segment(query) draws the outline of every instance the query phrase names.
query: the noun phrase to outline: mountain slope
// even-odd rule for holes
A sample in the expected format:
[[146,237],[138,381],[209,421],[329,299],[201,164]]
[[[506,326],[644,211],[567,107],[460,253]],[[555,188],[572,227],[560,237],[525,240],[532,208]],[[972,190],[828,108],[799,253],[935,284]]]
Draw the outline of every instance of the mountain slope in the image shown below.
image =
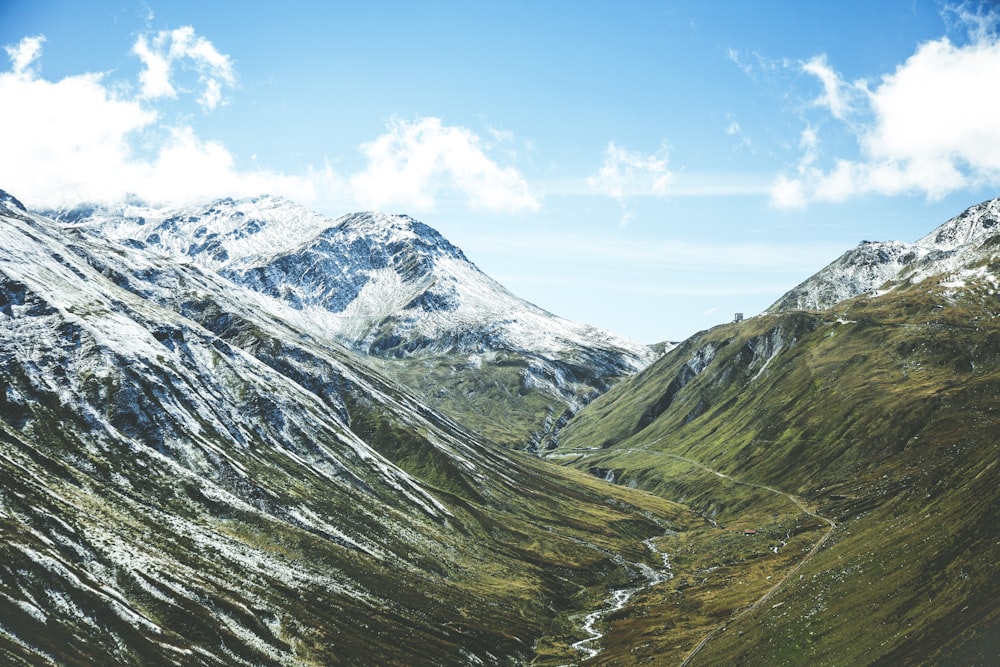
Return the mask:
[[569,645],[583,633],[573,617],[599,606],[608,585],[626,586],[660,565],[644,541],[698,521],[680,508],[637,491],[607,488],[596,480],[492,447],[414,398],[355,353],[300,329],[265,297],[203,270],[34,216],[7,195],[0,197],[0,544],[0,652],[6,664],[369,664],[375,655],[384,665],[520,664],[537,656],[557,665],[578,655]]
[[[690,664],[992,664],[998,652],[1000,581],[993,566],[1000,558],[998,443],[1000,428],[1000,312],[995,301],[1000,284],[1000,252],[984,215],[996,207],[992,202],[954,220],[930,237],[941,254],[931,262],[907,261],[909,274],[922,279],[901,282],[885,293],[849,299],[824,312],[782,312],[702,332],[587,407],[564,429],[558,459],[627,485],[643,488],[696,508],[717,525],[664,544],[671,555],[677,583],[656,590],[618,618],[606,641],[622,648],[606,657],[624,665],[640,662],[626,647],[640,634],[664,661],[690,659]],[[957,234],[946,248],[940,234],[973,220],[985,233]]]
[[993,199],[971,207],[914,243],[896,241],[880,242],[864,241],[789,292],[767,309],[767,313],[805,309],[822,310],[848,298],[909,282],[918,282],[925,278],[951,270],[959,264],[969,262],[973,257],[986,258],[992,251],[992,246],[984,246],[985,242],[1000,234],[1000,199]]
[[[186,258],[271,298],[287,307],[285,316],[301,327],[383,360],[382,370],[411,387],[426,400],[472,428],[507,446],[549,447],[559,426],[573,413],[621,378],[646,366],[655,357],[652,350],[595,328],[563,320],[518,298],[477,269],[461,251],[428,226],[405,216],[358,212],[332,221],[280,198],[264,197],[246,200],[218,200],[207,205],[171,210],[154,210],[135,202],[111,206],[83,206],[53,214],[92,233],[140,247],[151,247],[177,258]],[[483,397],[482,403],[468,405],[471,395]],[[497,414],[503,415],[503,426],[497,426]]]

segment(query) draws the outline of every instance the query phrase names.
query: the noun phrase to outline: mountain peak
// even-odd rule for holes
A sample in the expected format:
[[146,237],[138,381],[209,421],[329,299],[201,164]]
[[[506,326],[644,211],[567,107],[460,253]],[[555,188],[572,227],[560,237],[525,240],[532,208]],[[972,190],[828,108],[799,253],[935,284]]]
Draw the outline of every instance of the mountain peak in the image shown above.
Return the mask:
[[967,263],[977,261],[983,253],[982,246],[989,239],[1000,235],[1000,197],[973,206],[940,226],[914,243],[898,241],[864,241],[782,296],[766,312],[777,312],[791,310],[823,310],[852,297],[908,282],[918,282],[931,275],[954,272]]
[[951,219],[927,235],[917,241],[917,245],[929,247],[941,250],[954,250],[962,246],[972,244],[977,245],[987,238],[1000,234],[1000,197],[982,202],[967,209],[959,215]]
[[450,376],[461,373],[478,383],[482,359],[503,359],[504,365],[488,372],[504,376],[512,402],[523,392],[543,391],[550,415],[541,418],[547,433],[552,431],[563,410],[575,409],[618,379],[650,364],[657,354],[650,348],[587,325],[564,320],[516,296],[478,269],[459,249],[433,228],[407,215],[358,211],[333,220],[280,197],[266,196],[249,199],[219,199],[200,205],[166,210],[135,207],[99,209],[73,219],[85,231],[138,249],[143,247],[199,265],[265,297],[269,307],[281,312],[284,319],[317,337],[342,343],[357,351],[390,360],[415,356],[439,360]]
[[332,227],[324,231],[322,236],[329,238],[335,236],[346,236],[350,237],[363,236],[377,243],[383,244],[402,243],[416,247],[423,251],[452,257],[468,262],[463,252],[435,229],[405,214],[393,214],[369,211],[349,214],[337,219]]

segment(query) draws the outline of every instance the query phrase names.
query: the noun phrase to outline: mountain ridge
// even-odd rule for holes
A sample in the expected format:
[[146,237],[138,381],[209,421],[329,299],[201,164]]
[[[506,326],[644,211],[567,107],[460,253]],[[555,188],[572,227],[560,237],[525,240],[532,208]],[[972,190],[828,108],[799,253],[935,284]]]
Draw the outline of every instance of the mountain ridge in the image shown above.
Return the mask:
[[[895,279],[821,309],[792,307],[697,333],[643,371],[623,381],[581,411],[563,431],[551,458],[627,486],[634,486],[683,503],[702,514],[711,526],[664,543],[679,583],[663,587],[620,616],[606,636],[621,665],[642,664],[628,638],[642,636],[651,643],[647,654],[685,664],[993,664],[1000,651],[996,639],[1000,621],[1000,580],[991,564],[1000,558],[1000,532],[994,518],[1000,510],[997,469],[1000,381],[1000,249],[991,220],[1000,199],[973,208],[927,235],[926,254],[901,261]],[[666,607],[684,610],[665,621],[648,619]],[[818,275],[834,284],[829,267]],[[865,243],[862,252],[881,250]]]
[[[493,430],[489,435],[510,446],[543,449],[555,442],[559,426],[581,407],[622,378],[648,365],[659,353],[607,331],[562,319],[517,297],[481,271],[460,250],[432,228],[408,216],[379,213],[353,213],[332,220],[281,198],[265,196],[240,200],[225,199],[178,209],[152,209],[135,202],[101,206],[85,205],[53,213],[53,218],[93,236],[110,238],[138,248],[155,250],[202,266],[270,298],[296,325],[385,361],[384,370],[421,391],[424,398],[478,430],[495,419],[482,420],[478,410],[468,411],[440,392],[442,385],[503,387],[492,397],[510,413],[521,413],[509,428]],[[483,361],[504,363],[510,369],[484,377]],[[539,398],[529,408],[522,407],[525,393]]]
[[[891,289],[909,282],[918,282],[930,276],[953,270],[956,262],[966,261],[986,243],[990,243],[1000,232],[1000,198],[994,198],[970,207],[913,243],[898,241],[864,241],[785,294],[764,311],[770,313],[792,310],[825,310],[844,300],[866,293],[874,293],[882,288]],[[986,257],[990,252],[990,248],[983,248],[979,255]]]

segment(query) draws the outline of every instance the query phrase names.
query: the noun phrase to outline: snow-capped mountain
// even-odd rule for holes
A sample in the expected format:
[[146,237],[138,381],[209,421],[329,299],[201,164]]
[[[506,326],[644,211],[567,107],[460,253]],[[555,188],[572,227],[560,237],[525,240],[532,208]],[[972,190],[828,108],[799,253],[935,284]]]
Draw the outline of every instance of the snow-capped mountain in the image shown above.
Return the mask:
[[0,653],[5,664],[295,665],[328,664],[498,665],[528,662],[535,643],[573,602],[558,587],[573,593],[596,585],[590,568],[627,580],[638,566],[593,548],[594,541],[645,558],[644,539],[663,532],[646,507],[607,504],[607,496],[576,476],[500,450],[431,408],[372,366],[370,359],[297,327],[285,317],[288,307],[198,265],[142,249],[134,240],[115,241],[28,212],[16,199],[0,191],[0,583]]
[[244,200],[220,199],[209,204],[178,209],[154,209],[135,202],[107,206],[85,205],[51,214],[55,219],[97,229],[105,237],[154,247],[175,257],[186,257],[255,290],[282,300],[298,310],[308,311],[310,321],[320,320],[337,336],[367,352],[410,351],[427,347],[478,351],[496,346],[545,354],[573,354],[575,350],[606,351],[620,357],[621,370],[636,370],[651,361],[650,349],[606,331],[564,320],[521,300],[477,269],[460,250],[430,227],[407,216],[378,213],[356,213],[332,220],[280,197],[263,196]]
[[[549,407],[523,434],[512,436],[511,444],[548,439],[557,422],[621,378],[645,367],[656,357],[652,349],[603,330],[559,318],[519,298],[480,271],[463,253],[432,228],[407,216],[360,212],[331,220],[282,198],[266,196],[245,200],[220,199],[209,204],[178,209],[154,209],[135,201],[109,206],[84,205],[50,215],[87,233],[191,261],[272,299],[285,318],[320,337],[335,340],[364,353],[390,359],[435,357],[459,376],[479,375],[485,362],[517,363],[521,371],[509,388],[516,394],[527,389],[548,395]],[[431,400],[440,383],[436,381],[424,392]]]
[[[447,283],[466,263],[459,250],[408,218],[362,214],[332,226],[323,218],[295,218],[310,233],[304,243],[272,232],[256,201],[233,202],[279,250],[270,251],[218,213],[212,229],[197,216],[80,216],[60,223],[32,213],[0,190],[0,661],[4,664],[268,665],[389,664],[414,666],[677,662],[733,663],[754,654],[770,665],[807,652],[820,661],[844,658],[906,665],[924,660],[989,662],[998,624],[996,455],[998,364],[996,293],[1000,292],[996,203],[974,207],[911,247],[868,244],[873,264],[901,266],[878,297],[849,300],[839,314],[788,312],[701,332],[586,407],[560,434],[563,441],[550,458],[580,470],[509,452],[436,409],[430,397],[459,414],[482,413],[477,427],[509,427],[515,405],[537,415],[551,409],[529,383],[546,369],[576,372],[570,362],[517,352],[506,333],[470,337],[479,347],[419,336],[437,326],[421,312],[462,312],[472,278]],[[391,331],[411,309],[406,346],[342,345],[328,335],[328,318],[340,317],[337,291],[321,279],[337,269],[358,281],[347,308],[387,275],[411,299],[377,322]],[[333,261],[346,242],[365,257]],[[172,224],[203,240],[186,244],[179,232],[163,239]],[[859,607],[878,612],[856,623]],[[109,240],[102,229],[126,230]]]
[[991,254],[1000,238],[1000,197],[971,207],[914,243],[897,241],[879,242],[863,242],[787,293],[766,311],[773,312],[792,310],[822,310],[848,298],[912,282],[918,282],[930,276],[954,273],[955,280],[960,280],[962,271]]

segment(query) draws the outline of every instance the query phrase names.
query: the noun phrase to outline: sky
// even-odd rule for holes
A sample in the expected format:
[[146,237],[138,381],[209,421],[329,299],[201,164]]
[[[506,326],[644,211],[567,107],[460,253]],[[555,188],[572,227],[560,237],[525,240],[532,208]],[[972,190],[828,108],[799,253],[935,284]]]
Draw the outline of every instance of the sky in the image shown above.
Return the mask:
[[332,217],[365,209],[408,214],[439,230],[483,270],[516,294],[560,316],[606,328],[643,343],[681,339],[732,319],[735,312],[757,315],[787,291],[862,240],[915,240],[971,205],[1000,195],[1000,6],[995,2],[895,1],[653,1],[271,2],[2,0],[0,15],[0,187],[36,209],[137,196],[155,204],[186,204],[227,196],[281,195]]

